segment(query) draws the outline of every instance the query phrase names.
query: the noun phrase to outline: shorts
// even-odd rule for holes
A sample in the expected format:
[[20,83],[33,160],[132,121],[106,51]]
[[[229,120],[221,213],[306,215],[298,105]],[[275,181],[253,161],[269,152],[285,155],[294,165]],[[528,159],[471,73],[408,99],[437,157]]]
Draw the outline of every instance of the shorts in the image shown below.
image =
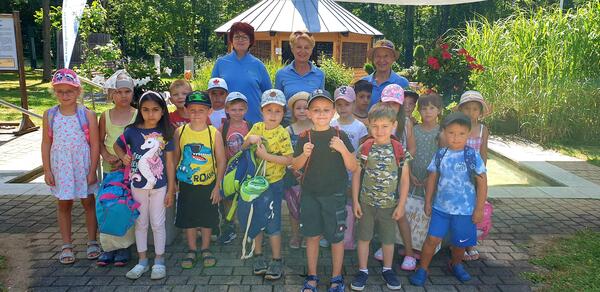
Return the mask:
[[210,197],[215,185],[215,181],[209,185],[193,185],[182,182],[179,182],[179,192],[177,197],[175,226],[179,228],[197,228],[197,227],[218,229],[219,225],[219,217],[218,204],[212,204]]
[[476,226],[472,221],[472,215],[454,215],[448,214],[433,208],[428,233],[428,235],[443,239],[448,231],[449,229],[451,233],[450,240],[451,244],[457,247],[469,247],[477,245],[477,235]]
[[326,240],[333,244],[343,241],[344,237],[344,233],[347,228],[346,223],[347,210],[346,209],[346,194],[341,192],[323,196],[317,196],[313,193],[302,191],[300,202],[300,229],[304,237],[311,237],[323,235]]
[[387,245],[395,244],[396,239],[397,223],[392,217],[395,207],[389,208],[379,208],[362,203],[360,203],[363,215],[358,221],[357,228],[357,239],[361,241],[371,241],[376,228],[378,236],[382,244]]
[[[260,231],[264,231],[267,235],[279,235],[281,232],[281,208],[283,196],[283,180],[272,183],[270,183],[269,188],[251,203],[253,207],[253,213],[250,224],[249,237],[254,238]],[[251,204],[239,199],[238,204],[237,215],[242,231],[246,230],[250,206],[245,206]]]

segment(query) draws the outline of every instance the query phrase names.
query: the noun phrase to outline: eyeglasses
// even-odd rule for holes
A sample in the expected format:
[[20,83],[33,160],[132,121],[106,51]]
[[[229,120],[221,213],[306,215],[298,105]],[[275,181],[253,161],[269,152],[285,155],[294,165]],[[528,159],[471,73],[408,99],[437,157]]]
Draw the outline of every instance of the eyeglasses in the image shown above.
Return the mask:
[[249,39],[249,37],[244,35],[234,35],[233,38],[233,40],[238,41],[248,41]]
[[188,97],[188,101],[191,102],[209,102],[209,99],[203,94],[199,92],[197,92],[190,94]]

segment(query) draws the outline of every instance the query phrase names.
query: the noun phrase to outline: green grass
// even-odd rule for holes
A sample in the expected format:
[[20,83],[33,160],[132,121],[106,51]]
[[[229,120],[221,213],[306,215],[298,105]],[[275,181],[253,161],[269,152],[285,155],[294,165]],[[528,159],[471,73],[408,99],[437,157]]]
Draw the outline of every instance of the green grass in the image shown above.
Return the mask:
[[534,283],[543,286],[544,290],[555,291],[600,291],[600,232],[596,232],[588,230],[582,230],[567,238],[560,239],[551,243],[543,249],[543,254],[531,260],[532,264],[539,266],[547,270],[547,272],[530,272],[524,273],[524,276]]
[[[26,80],[28,97],[29,109],[35,113],[42,115],[45,110],[57,104],[55,97],[50,92],[51,87],[49,83],[42,83],[42,70],[35,70],[33,71],[26,71]],[[6,101],[19,106],[21,99],[18,74],[14,73],[0,74],[0,98]],[[21,114],[19,111],[5,107],[0,105],[0,122],[18,122],[21,118]],[[110,104],[96,104],[96,113],[100,113],[113,106]],[[34,117],[30,119],[37,125],[41,125],[41,120]],[[86,101],[85,105],[91,109],[93,108],[91,102]],[[85,91],[90,92],[91,88],[84,86]]]
[[549,147],[562,153],[569,156],[576,157],[582,159],[587,160],[587,162],[600,167],[600,146],[582,146],[554,144],[550,144]]
[[[0,256],[0,273],[4,273],[5,271],[3,270],[7,269],[7,262],[5,256],[1,255]],[[8,291],[4,283],[2,282],[0,282],[0,291]]]

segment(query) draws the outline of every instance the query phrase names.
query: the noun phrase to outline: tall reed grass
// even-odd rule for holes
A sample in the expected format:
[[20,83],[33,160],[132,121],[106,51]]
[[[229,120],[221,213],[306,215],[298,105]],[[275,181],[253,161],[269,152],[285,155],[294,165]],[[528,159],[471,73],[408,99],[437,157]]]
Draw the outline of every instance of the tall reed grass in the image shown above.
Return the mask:
[[543,143],[550,142],[600,144],[600,0],[593,0],[578,8],[564,12],[557,8],[521,12],[508,18],[491,23],[484,18],[468,23],[457,39],[486,69],[483,73],[472,76],[477,88],[494,107],[494,114],[490,117],[492,126],[499,120],[517,119],[521,136]]

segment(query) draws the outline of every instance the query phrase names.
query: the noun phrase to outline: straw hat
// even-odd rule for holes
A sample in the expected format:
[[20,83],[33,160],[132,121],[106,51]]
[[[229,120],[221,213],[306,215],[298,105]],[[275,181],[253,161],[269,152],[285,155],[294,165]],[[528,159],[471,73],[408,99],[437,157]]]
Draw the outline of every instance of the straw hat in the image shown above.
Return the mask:
[[385,39],[376,42],[373,47],[368,52],[368,56],[371,61],[373,61],[374,52],[378,49],[386,49],[391,51],[394,55],[394,59],[396,60],[398,59],[400,54],[399,53],[395,48],[395,46],[393,42],[389,40]]
[[461,96],[460,100],[458,104],[453,110],[458,111],[460,106],[464,104],[472,101],[477,102],[481,104],[483,109],[482,113],[482,117],[484,117],[490,114],[491,112],[491,108],[485,101],[483,97],[480,92],[476,91],[465,91]]

